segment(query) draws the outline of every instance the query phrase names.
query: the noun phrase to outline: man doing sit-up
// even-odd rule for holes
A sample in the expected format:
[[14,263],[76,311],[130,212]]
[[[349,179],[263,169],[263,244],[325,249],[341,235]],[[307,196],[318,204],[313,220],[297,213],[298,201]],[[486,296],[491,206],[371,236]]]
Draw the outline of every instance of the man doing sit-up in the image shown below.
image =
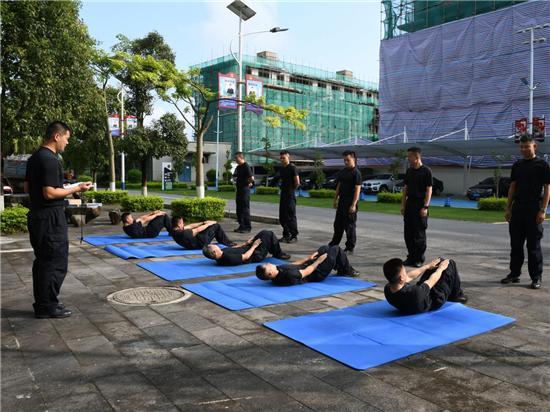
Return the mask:
[[184,219],[180,216],[173,216],[171,222],[172,226],[172,230],[171,234],[174,240],[181,246],[187,249],[201,249],[205,246],[211,243],[213,239],[216,239],[218,243],[228,246],[234,245],[234,243],[229,239],[221,226],[215,221],[205,221],[197,223],[192,223],[185,225]]
[[203,255],[208,258],[215,260],[218,265],[227,266],[232,266],[249,263],[256,263],[261,261],[267,257],[268,252],[276,258],[287,260],[290,256],[282,251],[278,239],[272,231],[262,230],[254,237],[243,243],[230,247],[222,249],[214,244],[207,245],[203,249]]
[[[383,291],[388,302],[404,314],[414,314],[439,309],[447,300],[466,304],[467,299],[461,288],[460,278],[454,261],[438,258],[418,269],[407,272],[401,259],[395,258],[387,261],[382,268],[388,282]],[[421,277],[416,284],[410,283],[418,277]]]
[[324,280],[328,277],[332,270],[336,270],[336,274],[340,276],[346,276],[355,277],[360,274],[350,265],[346,253],[337,245],[332,246],[322,246],[310,256],[285,265],[276,265],[269,263],[256,266],[256,276],[262,280],[271,280],[274,284],[282,286],[288,286],[310,282],[320,282]]
[[158,210],[141,216],[136,219],[133,218],[132,214],[127,212],[122,214],[121,217],[124,232],[131,238],[154,238],[158,236],[163,227],[170,233],[171,229],[170,220],[166,212]]

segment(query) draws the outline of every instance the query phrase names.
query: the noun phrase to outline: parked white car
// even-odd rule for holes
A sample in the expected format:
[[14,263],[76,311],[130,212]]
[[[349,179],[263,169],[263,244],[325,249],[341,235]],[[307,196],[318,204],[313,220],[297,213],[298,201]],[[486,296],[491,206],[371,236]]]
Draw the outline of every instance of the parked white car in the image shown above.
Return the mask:
[[390,173],[387,174],[380,174],[369,177],[368,179],[362,182],[362,191],[366,194],[370,193],[387,192],[393,192],[395,184],[399,181]]

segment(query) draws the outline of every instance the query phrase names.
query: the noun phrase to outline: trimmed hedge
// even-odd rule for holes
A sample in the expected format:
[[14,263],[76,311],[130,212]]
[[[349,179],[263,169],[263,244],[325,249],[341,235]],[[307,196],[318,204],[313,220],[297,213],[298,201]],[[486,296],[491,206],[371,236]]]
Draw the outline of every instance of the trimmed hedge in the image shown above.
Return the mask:
[[310,197],[313,198],[333,198],[335,195],[335,190],[329,189],[313,189],[308,192]]
[[378,193],[377,196],[377,202],[384,203],[401,203],[402,201],[402,194],[400,193]]
[[498,211],[504,211],[507,203],[507,198],[502,198],[491,197],[479,199],[477,206],[479,210]]
[[226,204],[226,201],[222,199],[211,197],[206,197],[202,199],[194,198],[179,199],[171,202],[172,216],[182,216],[186,222],[194,222],[206,220],[220,220],[224,217]]
[[127,196],[121,203],[122,209],[126,211],[139,212],[151,211],[156,210],[161,210],[164,206],[164,202],[162,197],[154,196]]
[[83,182],[92,181],[92,177],[88,175],[84,174],[80,174],[82,175],[78,175],[77,179],[79,180],[77,181]]
[[133,168],[135,169],[130,169],[127,174],[127,178],[128,182],[133,183],[140,183],[142,178],[142,174],[141,170],[137,169]]
[[19,232],[27,232],[27,215],[29,211],[27,208],[18,206],[19,207],[15,207],[7,208],[4,211],[0,212],[0,231],[4,234],[13,234]]
[[118,204],[122,203],[122,201],[128,197],[128,191],[116,190],[118,191],[93,191],[83,192],[87,200],[90,201],[93,199],[97,202],[105,204]]
[[235,192],[235,186],[231,185],[219,185],[218,188],[218,192]]
[[261,195],[275,195],[279,194],[279,189],[276,187],[256,186],[256,194]]

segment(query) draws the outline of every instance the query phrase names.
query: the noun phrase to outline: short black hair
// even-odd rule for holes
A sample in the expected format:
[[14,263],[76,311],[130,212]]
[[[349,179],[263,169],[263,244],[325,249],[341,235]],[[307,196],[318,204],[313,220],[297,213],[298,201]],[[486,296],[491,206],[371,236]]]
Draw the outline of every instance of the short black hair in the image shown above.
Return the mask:
[[211,245],[206,245],[208,246],[204,246],[202,250],[203,255],[207,258],[215,260],[215,256],[213,251],[209,246]]
[[171,221],[171,225],[173,229],[177,226],[180,220],[184,220],[182,216],[172,216]]
[[236,156],[240,156],[244,157],[244,153],[242,151],[238,151],[235,153],[235,158]]
[[286,150],[281,150],[279,154],[282,155],[290,155],[290,153]]
[[122,223],[126,223],[126,221],[127,217],[131,215],[131,213],[129,212],[124,212],[123,214],[122,212],[121,219]]
[[263,280],[270,280],[266,273],[266,266],[264,265],[260,265],[256,266],[256,272],[255,272],[258,279]]
[[421,154],[421,148],[416,146],[412,146],[414,147],[409,147],[407,150],[407,152],[418,153],[416,154]]
[[46,141],[52,139],[55,135],[56,134],[63,134],[68,131],[72,134],[72,129],[65,123],[61,121],[54,121],[47,126],[44,138]]
[[535,142],[535,140],[531,134],[523,134],[519,140],[520,143],[528,143]]
[[398,258],[394,258],[389,260],[383,265],[383,269],[384,275],[390,284],[394,284],[398,282],[400,273],[403,266],[403,261]]
[[351,150],[347,150],[342,153],[343,158],[344,157],[348,156],[352,156],[355,160],[356,156],[356,152]]

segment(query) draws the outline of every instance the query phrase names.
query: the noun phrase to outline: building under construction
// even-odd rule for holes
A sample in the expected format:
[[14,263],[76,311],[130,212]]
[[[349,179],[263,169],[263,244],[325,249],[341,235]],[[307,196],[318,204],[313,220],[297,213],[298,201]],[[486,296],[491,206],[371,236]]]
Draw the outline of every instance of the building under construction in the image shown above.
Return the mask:
[[526,0],[382,0],[382,21],[383,39],[389,39],[405,33],[409,33],[465,18],[482,14],[511,6],[512,5],[524,2]]
[[[352,72],[345,70],[333,72],[286,62],[279,59],[274,52],[262,52],[255,56],[243,56],[243,73],[263,82],[263,94],[267,103],[307,110],[309,114],[305,120],[306,130],[300,130],[282,121],[281,127],[274,128],[266,125],[262,117],[267,114],[250,111],[243,111],[243,151],[262,151],[267,136],[272,148],[314,147],[333,143],[360,140],[376,140],[378,136],[378,92],[376,84],[360,80],[354,77]],[[201,69],[201,81],[213,91],[218,92],[218,74],[238,73],[237,62],[230,54],[195,66]],[[237,134],[237,113],[235,109],[220,110],[219,132],[220,141],[233,143],[233,152],[236,148]],[[205,137],[206,141],[215,141],[217,129],[216,118]],[[216,116],[216,108],[212,108],[211,114]]]

